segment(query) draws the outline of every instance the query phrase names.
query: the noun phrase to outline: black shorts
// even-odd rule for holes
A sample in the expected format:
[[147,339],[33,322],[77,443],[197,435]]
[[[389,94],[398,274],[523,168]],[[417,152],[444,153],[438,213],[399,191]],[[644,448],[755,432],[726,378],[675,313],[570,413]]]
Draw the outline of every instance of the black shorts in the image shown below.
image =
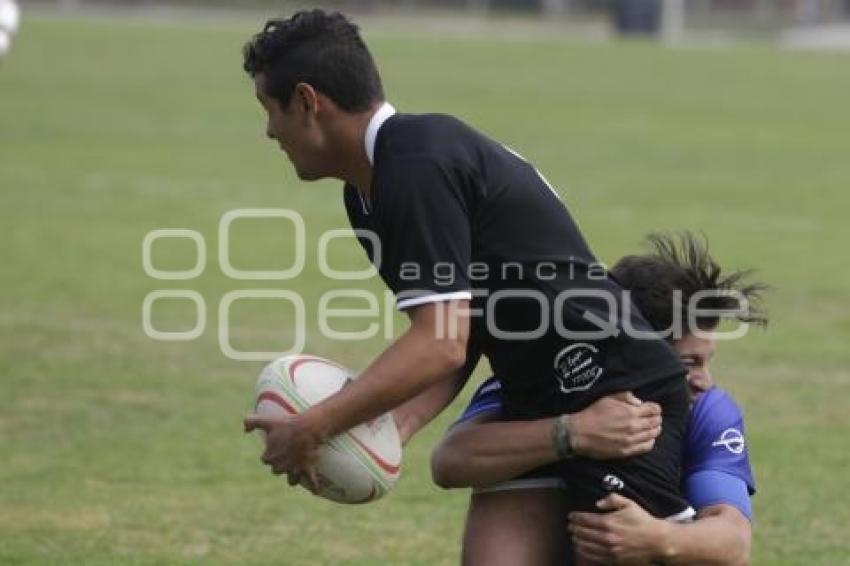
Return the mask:
[[655,517],[670,518],[687,511],[690,506],[680,493],[681,461],[682,444],[689,413],[689,399],[686,380],[680,375],[670,379],[638,388],[634,393],[640,400],[657,402],[662,408],[662,430],[651,452],[642,455],[620,460],[595,460],[579,457],[560,462],[558,467],[565,484],[568,504],[571,511],[598,511],[594,503],[614,491],[635,501]]

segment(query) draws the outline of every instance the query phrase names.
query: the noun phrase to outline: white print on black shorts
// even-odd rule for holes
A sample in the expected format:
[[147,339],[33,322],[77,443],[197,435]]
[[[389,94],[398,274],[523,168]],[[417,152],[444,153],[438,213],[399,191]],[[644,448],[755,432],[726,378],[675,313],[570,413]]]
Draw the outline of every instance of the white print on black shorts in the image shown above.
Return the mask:
[[599,349],[587,343],[574,343],[559,352],[554,361],[554,368],[556,377],[559,383],[560,390],[564,393],[569,393],[575,391],[585,391],[594,385],[604,371],[597,361]]

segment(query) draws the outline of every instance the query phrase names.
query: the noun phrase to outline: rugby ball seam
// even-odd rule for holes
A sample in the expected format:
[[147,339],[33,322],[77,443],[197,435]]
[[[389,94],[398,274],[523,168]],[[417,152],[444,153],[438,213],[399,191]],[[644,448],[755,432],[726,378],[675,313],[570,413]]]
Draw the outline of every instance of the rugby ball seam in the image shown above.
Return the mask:
[[[335,441],[345,445],[346,451],[357,457],[362,462],[374,463],[391,476],[395,476],[400,472],[401,463],[393,464],[384,460],[372,450],[367,447],[364,442],[351,432],[347,431],[330,440],[331,444]],[[297,390],[296,375],[297,368],[303,364],[311,362],[334,366],[343,371],[348,372],[343,366],[322,358],[305,356],[300,358],[290,365],[286,364],[286,376],[291,383],[291,389],[284,380],[284,376],[277,372],[276,377],[280,380],[280,384],[292,397],[302,411],[310,406],[303,398]],[[377,476],[383,487],[387,489],[382,473],[378,471]],[[372,468],[371,464],[367,467]]]

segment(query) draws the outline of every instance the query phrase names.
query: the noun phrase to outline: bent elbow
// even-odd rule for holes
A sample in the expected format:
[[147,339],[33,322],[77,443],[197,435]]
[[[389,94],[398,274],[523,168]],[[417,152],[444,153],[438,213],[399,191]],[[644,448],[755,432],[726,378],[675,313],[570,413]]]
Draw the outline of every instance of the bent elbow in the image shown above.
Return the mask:
[[749,535],[742,537],[740,544],[740,549],[737,562],[735,562],[736,566],[750,566],[751,562],[751,539]]
[[447,345],[445,359],[450,372],[460,369],[466,364],[467,358],[467,349],[465,341],[457,340],[453,340],[448,347]]
[[460,336],[451,338],[442,338],[435,341],[433,354],[439,357],[442,368],[444,372],[452,372],[461,368],[466,364],[467,358],[467,341],[465,337]]
[[748,528],[745,532],[742,528],[735,538],[728,541],[727,552],[725,557],[722,561],[718,561],[718,565],[729,566],[750,566],[751,560],[751,535]]
[[735,552],[734,559],[730,562],[735,566],[749,566],[751,562],[752,532],[749,522],[741,516],[741,527],[737,529],[737,539],[734,545]]
[[[456,370],[464,366],[467,358],[467,346],[470,332],[468,314],[463,310],[458,310],[454,300],[446,303],[429,303],[416,307],[411,314],[413,324],[411,330],[417,334],[423,341],[427,341],[427,351],[430,359],[436,362],[442,372],[448,372]],[[469,301],[459,301],[465,303]]]

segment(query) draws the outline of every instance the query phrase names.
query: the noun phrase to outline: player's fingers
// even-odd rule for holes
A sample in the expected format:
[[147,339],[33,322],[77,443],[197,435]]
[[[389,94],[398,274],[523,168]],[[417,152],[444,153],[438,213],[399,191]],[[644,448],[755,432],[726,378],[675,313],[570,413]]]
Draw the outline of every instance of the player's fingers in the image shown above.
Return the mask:
[[626,430],[627,430],[629,434],[634,435],[655,429],[660,429],[661,425],[661,421],[660,417],[653,416],[651,417],[641,417],[633,418],[628,421]]
[[318,473],[315,467],[311,467],[306,470],[306,474],[308,481],[310,490],[313,494],[317,493],[319,485]]
[[576,555],[581,559],[581,563],[591,565],[606,564],[610,564],[610,553],[604,545],[588,541],[573,538],[573,541]]
[[630,391],[626,392],[622,392],[619,398],[631,405],[638,406],[642,406],[643,402],[638,398]]
[[573,528],[592,529],[599,530],[603,529],[605,522],[604,516],[597,513],[574,512],[569,514],[569,524],[568,528],[572,531]]
[[626,391],[622,391],[606,396],[609,398],[618,400],[628,404],[635,405],[639,405],[641,404],[640,400],[635,397],[631,392]]
[[569,534],[574,542],[579,543],[586,548],[591,548],[596,549],[596,552],[607,552],[609,544],[608,538],[606,534],[600,531],[579,527]]
[[616,511],[628,507],[631,503],[631,501],[625,497],[615,493],[612,493],[599,500],[596,504],[599,509],[605,511]]
[[261,461],[265,464],[270,466],[274,465],[276,459],[274,455],[270,452],[268,448],[261,454]]
[[656,439],[654,438],[641,443],[631,445],[624,450],[624,457],[630,457],[648,453],[651,452],[654,447]]
[[642,426],[649,427],[660,426],[663,422],[663,416],[654,412],[648,412],[642,407],[637,408],[633,408],[632,421],[635,422],[639,422]]
[[656,427],[658,428],[646,429],[628,437],[628,442],[630,446],[633,446],[657,439],[661,431],[661,427]]
[[605,497],[601,499],[596,502],[596,507],[603,511],[613,510],[613,502],[612,495],[614,494],[610,494]]
[[646,417],[661,416],[661,407],[657,403],[651,402],[643,402],[638,406],[634,406],[635,414],[640,417]]
[[267,465],[274,466],[288,467],[289,460],[286,454],[274,451],[268,446],[261,456],[262,462]]
[[635,505],[637,504],[632,500],[620,494],[616,493],[613,493],[605,497],[610,500],[612,504],[614,509],[621,509]]
[[268,433],[271,425],[269,418],[256,415],[248,415],[243,421],[244,431],[248,433],[260,428]]
[[572,525],[569,529],[571,535],[574,540],[582,542],[586,544],[605,545],[605,532],[600,530],[577,525]]
[[270,464],[273,475],[283,475],[289,473],[289,467],[282,462],[274,462]]
[[656,415],[644,418],[643,420],[646,421],[647,428],[652,428],[661,427],[663,423],[663,419],[661,415]]

